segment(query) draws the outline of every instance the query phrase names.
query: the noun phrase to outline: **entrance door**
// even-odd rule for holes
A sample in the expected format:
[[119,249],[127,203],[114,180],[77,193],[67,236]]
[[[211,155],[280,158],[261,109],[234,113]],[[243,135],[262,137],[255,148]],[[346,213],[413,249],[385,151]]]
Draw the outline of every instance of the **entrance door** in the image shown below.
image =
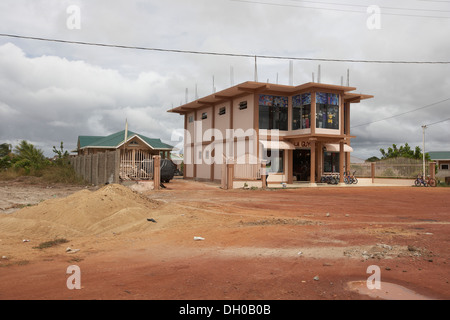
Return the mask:
[[293,150],[293,174],[297,181],[310,181],[310,161],[311,157],[309,149],[295,149],[297,150]]

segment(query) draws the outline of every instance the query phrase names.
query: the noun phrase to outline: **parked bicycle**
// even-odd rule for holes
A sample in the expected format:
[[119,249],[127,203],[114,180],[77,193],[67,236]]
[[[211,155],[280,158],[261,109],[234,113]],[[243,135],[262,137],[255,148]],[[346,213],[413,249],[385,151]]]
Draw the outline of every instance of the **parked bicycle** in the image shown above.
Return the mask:
[[334,184],[338,184],[339,182],[339,175],[327,174],[329,175],[326,175],[322,176],[320,181],[321,183]]
[[437,185],[436,179],[430,177],[430,175],[427,176],[427,179],[423,179],[423,176],[419,174],[415,181],[415,186],[423,186],[428,187],[428,186],[432,187],[436,187]]
[[358,179],[355,176],[356,170],[352,175],[348,172],[344,174],[344,182],[347,184],[356,184],[358,183]]

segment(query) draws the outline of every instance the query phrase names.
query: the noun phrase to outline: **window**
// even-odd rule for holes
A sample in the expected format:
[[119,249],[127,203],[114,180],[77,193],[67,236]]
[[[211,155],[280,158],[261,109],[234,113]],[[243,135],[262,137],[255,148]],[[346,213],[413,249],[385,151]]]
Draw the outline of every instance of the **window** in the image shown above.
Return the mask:
[[271,149],[266,149],[263,158],[266,162],[266,172],[269,173],[283,173],[284,156],[284,152],[283,150]]
[[219,115],[224,115],[226,112],[226,108],[225,107],[221,107],[219,110],[219,114],[218,112]]
[[317,92],[316,95],[316,128],[339,129],[339,95],[337,94]]
[[205,113],[202,113],[202,120],[207,119],[207,112],[203,112]]
[[259,129],[269,129],[288,130],[288,98],[283,96],[261,95],[259,97]]
[[335,152],[324,152],[324,172],[330,173],[339,172],[339,153]]
[[292,130],[310,128],[311,122],[311,93],[305,93],[292,97]]
[[243,101],[239,103],[239,110],[242,110],[247,109],[247,101]]
[[449,164],[441,164],[441,170],[449,170]]
[[191,123],[194,122],[194,117],[193,116],[189,116],[188,120],[190,124]]

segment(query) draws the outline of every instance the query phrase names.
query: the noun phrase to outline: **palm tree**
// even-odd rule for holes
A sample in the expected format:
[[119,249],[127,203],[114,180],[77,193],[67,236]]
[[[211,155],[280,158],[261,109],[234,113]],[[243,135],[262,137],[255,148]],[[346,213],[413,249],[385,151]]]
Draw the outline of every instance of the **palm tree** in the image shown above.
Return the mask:
[[31,167],[35,169],[39,169],[43,167],[46,163],[46,159],[43,153],[43,151],[37,148],[32,144],[24,140],[22,140],[19,145],[15,147],[14,151],[15,157],[15,167]]

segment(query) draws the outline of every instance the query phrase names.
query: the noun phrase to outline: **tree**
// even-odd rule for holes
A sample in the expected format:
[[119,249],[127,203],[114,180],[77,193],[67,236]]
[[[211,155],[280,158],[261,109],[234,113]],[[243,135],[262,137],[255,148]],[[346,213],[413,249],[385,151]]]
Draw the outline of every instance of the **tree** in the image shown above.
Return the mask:
[[373,156],[371,157],[367,159],[366,158],[366,162],[375,162],[381,160],[377,157],[375,156]]
[[56,164],[59,165],[64,165],[68,164],[69,156],[69,152],[66,150],[64,150],[63,143],[61,140],[59,151],[54,145],[53,148],[53,152],[57,155]]
[[43,151],[37,148],[32,144],[24,140],[22,140],[19,145],[14,148],[14,156],[13,160],[14,164],[14,167],[19,168],[24,168],[28,174],[31,168],[36,170],[41,169],[49,163],[45,156],[44,157]]
[[10,167],[11,167],[11,155],[12,147],[10,144],[4,143],[2,144],[0,144],[0,170],[6,169]]
[[[398,148],[396,144],[394,144],[385,151],[382,147],[380,150],[382,157],[381,159],[388,159],[401,157],[405,158],[416,159],[422,159],[423,157],[422,151],[420,147],[418,146],[417,145],[413,151],[407,142],[405,145]],[[425,155],[426,160],[430,160],[429,154],[427,152]]]

